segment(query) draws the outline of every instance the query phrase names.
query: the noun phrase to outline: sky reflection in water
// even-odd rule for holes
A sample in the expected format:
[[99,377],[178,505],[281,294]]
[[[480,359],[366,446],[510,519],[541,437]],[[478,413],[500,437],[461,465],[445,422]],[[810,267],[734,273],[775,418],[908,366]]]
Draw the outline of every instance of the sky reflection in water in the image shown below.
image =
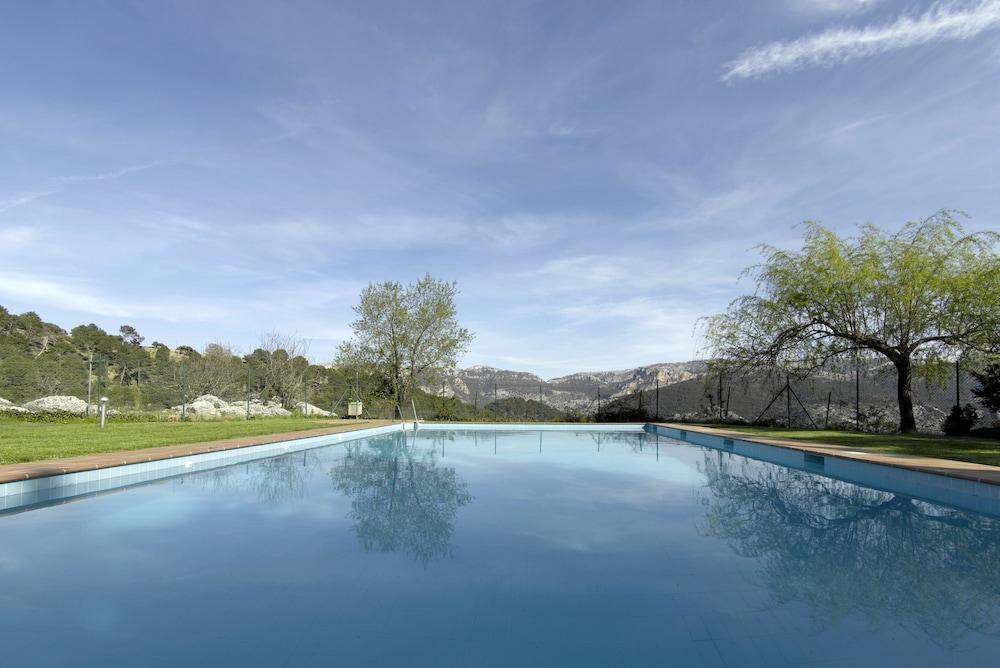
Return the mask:
[[990,662],[1000,648],[1000,524],[996,520],[648,434],[623,433],[425,431],[388,435],[187,476],[0,518],[0,639],[9,665],[555,665],[646,665],[737,666],[810,664],[942,666]]

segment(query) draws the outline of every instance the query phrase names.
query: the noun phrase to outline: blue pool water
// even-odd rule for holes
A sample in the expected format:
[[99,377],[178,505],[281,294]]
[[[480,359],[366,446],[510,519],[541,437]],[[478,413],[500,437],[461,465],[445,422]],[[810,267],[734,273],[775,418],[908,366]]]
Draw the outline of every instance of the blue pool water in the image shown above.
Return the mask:
[[8,666],[655,666],[994,666],[1000,649],[1000,501],[978,513],[892,491],[891,475],[877,487],[860,486],[818,470],[782,466],[728,450],[645,432],[429,430],[388,434],[190,474],[0,515],[0,658]]

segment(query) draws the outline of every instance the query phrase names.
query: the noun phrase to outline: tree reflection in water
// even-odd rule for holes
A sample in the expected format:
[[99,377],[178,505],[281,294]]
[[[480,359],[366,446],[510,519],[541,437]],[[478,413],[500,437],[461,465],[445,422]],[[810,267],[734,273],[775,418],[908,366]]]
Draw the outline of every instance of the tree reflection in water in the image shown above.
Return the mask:
[[330,473],[335,489],[352,498],[352,507],[349,517],[356,522],[355,531],[362,546],[369,551],[389,552],[406,551],[425,565],[434,560],[452,556],[451,537],[457,510],[471,502],[473,498],[453,468],[439,467],[436,462],[437,456],[433,451],[417,451],[406,444],[406,434],[394,434],[384,438],[370,439],[365,443],[346,446],[346,455]]
[[233,466],[217,469],[191,477],[188,483],[206,486],[218,491],[228,490],[245,491],[252,491],[262,503],[277,504],[289,499],[305,496],[306,482],[316,474],[320,464],[315,452],[303,451],[298,453],[249,462],[240,467]]
[[858,613],[871,625],[896,624],[947,647],[955,647],[968,632],[1000,635],[1000,521],[983,515],[943,507],[898,495],[719,452],[706,453],[703,468],[709,486],[701,501],[706,508],[707,534],[727,539],[737,554],[758,559],[762,580],[777,605],[797,601],[810,605],[821,625]]

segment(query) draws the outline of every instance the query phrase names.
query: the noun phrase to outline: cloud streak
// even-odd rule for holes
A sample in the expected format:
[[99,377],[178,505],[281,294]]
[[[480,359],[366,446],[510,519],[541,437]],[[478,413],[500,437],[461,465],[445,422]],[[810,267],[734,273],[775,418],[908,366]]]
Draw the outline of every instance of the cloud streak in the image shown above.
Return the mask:
[[753,47],[725,65],[726,70],[720,79],[725,82],[741,79],[754,79],[781,72],[795,71],[813,67],[831,67],[851,61],[936,41],[952,41],[970,39],[986,31],[1000,28],[1000,0],[981,0],[977,2],[938,2],[918,16],[904,15],[889,24],[859,28],[837,28],[789,41],[777,41]]
[[58,193],[65,187],[76,183],[87,182],[97,182],[117,179],[130,174],[147,170],[163,165],[163,160],[128,166],[118,170],[88,175],[73,175],[56,177],[52,179],[53,186],[45,190],[26,192],[15,195],[9,199],[0,201],[0,214],[35,201]]

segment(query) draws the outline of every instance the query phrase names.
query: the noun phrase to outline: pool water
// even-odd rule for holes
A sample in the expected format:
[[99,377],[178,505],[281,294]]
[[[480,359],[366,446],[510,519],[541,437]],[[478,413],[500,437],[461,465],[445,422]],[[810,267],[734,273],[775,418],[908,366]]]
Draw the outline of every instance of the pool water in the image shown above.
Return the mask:
[[431,430],[398,432],[187,475],[0,516],[0,655],[8,666],[564,666],[993,666],[1000,651],[1000,519],[644,432]]

